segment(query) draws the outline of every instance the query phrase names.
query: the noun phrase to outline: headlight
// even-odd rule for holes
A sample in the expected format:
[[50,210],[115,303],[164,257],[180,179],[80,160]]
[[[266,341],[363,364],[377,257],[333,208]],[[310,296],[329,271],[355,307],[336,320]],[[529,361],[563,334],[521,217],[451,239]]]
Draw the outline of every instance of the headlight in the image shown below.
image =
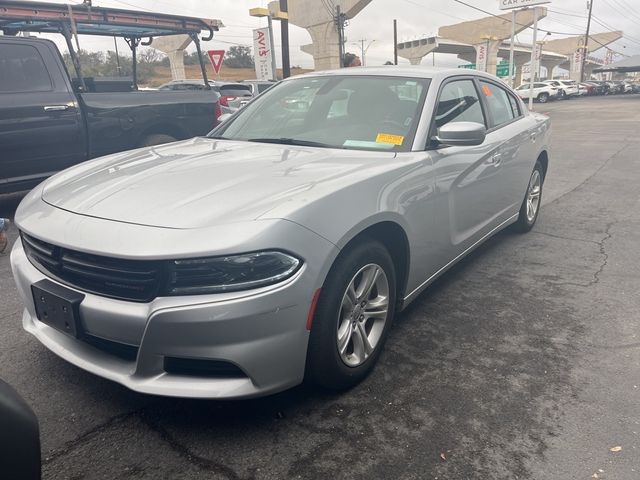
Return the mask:
[[168,283],[166,289],[166,295],[178,295],[201,294],[245,290],[273,284],[286,279],[293,275],[302,264],[301,260],[282,252],[274,251],[265,251],[231,256],[176,260],[170,263]]

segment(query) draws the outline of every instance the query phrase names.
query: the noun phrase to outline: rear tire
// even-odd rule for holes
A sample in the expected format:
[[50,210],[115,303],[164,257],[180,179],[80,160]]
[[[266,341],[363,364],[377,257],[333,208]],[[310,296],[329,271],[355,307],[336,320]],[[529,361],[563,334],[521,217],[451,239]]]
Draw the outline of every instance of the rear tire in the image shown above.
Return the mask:
[[363,380],[373,369],[379,357],[391,326],[395,311],[396,295],[396,281],[394,264],[388,251],[379,241],[365,240],[342,252],[333,265],[323,285],[313,319],[307,354],[306,380],[323,387],[334,390],[343,390],[353,387]]
[[159,145],[167,143],[175,142],[177,139],[169,135],[163,134],[150,134],[143,138],[139,145],[141,147]]
[[512,226],[513,231],[520,233],[528,233],[533,227],[538,219],[541,204],[544,179],[544,171],[541,162],[538,160],[535,165],[528,184],[526,194],[520,209],[519,215],[517,220]]

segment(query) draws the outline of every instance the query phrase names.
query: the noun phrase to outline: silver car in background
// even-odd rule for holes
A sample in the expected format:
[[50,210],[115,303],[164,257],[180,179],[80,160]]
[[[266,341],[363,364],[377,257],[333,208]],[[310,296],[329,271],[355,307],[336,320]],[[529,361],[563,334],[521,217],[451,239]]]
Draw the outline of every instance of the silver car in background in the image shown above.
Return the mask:
[[205,137],[115,154],[78,165],[50,178],[27,195],[15,214],[21,237],[12,248],[11,265],[24,306],[23,327],[56,354],[79,367],[140,392],[179,397],[246,398],[282,391],[307,380],[332,389],[347,389],[362,380],[377,362],[395,314],[412,302],[435,279],[489,237],[507,226],[524,233],[532,228],[538,216],[544,179],[547,171],[550,125],[548,117],[527,111],[519,97],[495,77],[473,71],[395,68],[356,68],[298,76],[279,82]]

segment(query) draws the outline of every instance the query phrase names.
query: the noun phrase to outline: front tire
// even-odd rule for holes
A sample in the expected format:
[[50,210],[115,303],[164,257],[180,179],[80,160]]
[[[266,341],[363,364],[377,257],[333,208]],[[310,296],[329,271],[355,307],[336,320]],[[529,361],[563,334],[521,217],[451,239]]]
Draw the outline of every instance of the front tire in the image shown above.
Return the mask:
[[541,93],[541,95],[540,93],[537,99],[539,103],[545,103],[547,102],[549,98],[549,94],[547,93]]
[[387,337],[395,313],[396,293],[396,281],[394,264],[388,251],[379,241],[366,240],[342,252],[332,267],[322,288],[313,319],[307,355],[306,379],[316,385],[335,390],[343,390],[353,387],[363,380],[375,366]]
[[542,191],[544,180],[544,171],[541,163],[538,159],[535,164],[519,214],[517,221],[513,225],[513,230],[519,233],[525,233],[531,230],[535,224],[539,215],[542,197]]

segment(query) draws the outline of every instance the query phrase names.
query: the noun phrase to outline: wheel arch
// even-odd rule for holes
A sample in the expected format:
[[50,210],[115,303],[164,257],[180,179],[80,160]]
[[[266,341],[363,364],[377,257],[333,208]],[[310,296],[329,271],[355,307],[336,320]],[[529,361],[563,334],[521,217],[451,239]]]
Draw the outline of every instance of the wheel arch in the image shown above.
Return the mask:
[[541,163],[543,170],[543,178],[546,178],[547,172],[548,170],[549,158],[547,150],[543,150],[539,155],[537,159]]
[[383,244],[390,254],[392,258],[396,272],[396,296],[398,304],[400,305],[405,295],[409,275],[411,254],[407,231],[400,217],[383,215],[374,218],[362,224],[341,239],[337,246],[343,251],[356,244],[366,239],[371,239],[376,240]]

